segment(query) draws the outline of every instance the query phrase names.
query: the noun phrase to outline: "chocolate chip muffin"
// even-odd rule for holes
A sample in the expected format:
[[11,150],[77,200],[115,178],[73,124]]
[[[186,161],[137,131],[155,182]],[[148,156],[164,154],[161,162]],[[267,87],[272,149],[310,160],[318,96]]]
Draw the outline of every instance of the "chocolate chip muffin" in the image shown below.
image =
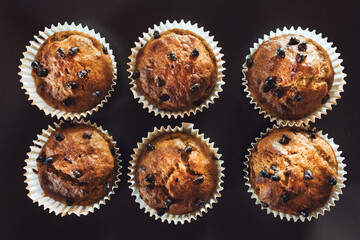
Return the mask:
[[76,31],[64,31],[55,33],[46,40],[39,49],[31,65],[32,69],[32,74],[38,95],[51,107],[57,109],[68,112],[83,112],[91,109],[98,105],[105,97],[111,88],[113,77],[113,66],[111,58],[108,51],[100,41],[88,34]]
[[190,109],[201,105],[203,101],[209,97],[213,91],[217,78],[217,69],[216,60],[213,51],[205,40],[200,36],[188,30],[178,29],[171,29],[160,33],[155,31],[154,35],[139,51],[136,57],[136,61],[135,70],[132,75],[140,92],[150,104],[162,110],[177,111]]
[[334,78],[334,71],[328,53],[318,44],[313,40],[300,35],[285,35],[277,36],[263,42],[246,62],[248,69],[246,73],[246,77],[251,95],[262,110],[276,118],[291,120],[296,120],[307,116],[313,112],[329,99],[329,94]]
[[215,192],[218,180],[217,160],[214,153],[203,143],[198,139],[188,134],[178,132],[164,134],[154,140],[146,146],[137,162],[135,172],[135,182],[141,197],[148,206],[157,210],[157,215],[162,215],[165,213],[180,215],[192,212],[203,207],[208,202]]
[[115,183],[117,172],[116,158],[113,156],[115,153],[109,140],[105,137],[103,133],[91,126],[85,124],[65,123],[51,134],[42,148],[37,160],[38,176],[40,184],[46,196],[69,206],[74,205],[78,205],[85,206],[90,205],[102,199],[111,191],[112,187]]
[[307,216],[313,211],[325,205],[336,187],[338,166],[337,160],[334,151],[328,142],[312,131],[299,128],[293,128],[287,127],[273,130],[259,141],[252,151],[249,159],[250,177],[250,183],[253,190],[263,204],[273,210],[287,214]]

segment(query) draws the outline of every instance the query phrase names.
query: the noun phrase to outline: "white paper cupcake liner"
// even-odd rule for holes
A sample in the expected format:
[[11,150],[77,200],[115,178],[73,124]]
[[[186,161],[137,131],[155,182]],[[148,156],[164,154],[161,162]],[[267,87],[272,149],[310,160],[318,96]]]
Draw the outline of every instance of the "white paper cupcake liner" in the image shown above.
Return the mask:
[[[57,26],[52,25],[51,28],[47,28],[43,31],[39,31],[39,34],[34,36],[35,40],[30,41],[30,45],[25,47],[28,50],[24,52],[21,61],[22,64],[19,66],[20,70],[19,74],[21,77],[22,87],[25,91],[28,96],[29,96],[28,100],[32,102],[31,105],[36,105],[39,109],[44,111],[46,115],[56,116],[58,119],[62,118],[66,119],[70,118],[71,119],[85,117],[89,114],[90,116],[95,110],[95,112],[105,104],[111,96],[111,92],[114,91],[113,87],[115,86],[116,82],[117,69],[115,60],[112,49],[110,49],[110,45],[105,42],[105,38],[101,37],[99,33],[95,33],[93,29],[90,30],[87,26],[83,27],[81,24],[77,25],[74,23],[69,24],[66,22],[63,24],[58,23]],[[113,66],[113,76],[111,88],[108,93],[105,97],[98,105],[91,109],[83,112],[68,112],[51,107],[37,94],[35,85],[34,80],[31,74],[32,71],[31,64],[34,60],[38,50],[45,41],[47,39],[54,34],[62,31],[76,31],[85,33],[95,38],[103,44],[108,50],[109,55],[111,58]]]
[[333,43],[326,41],[329,39],[322,37],[322,33],[316,34],[315,30],[311,31],[307,28],[303,29],[299,26],[296,30],[294,27],[288,28],[284,27],[282,31],[278,27],[275,32],[271,31],[269,35],[264,35],[263,39],[259,39],[257,43],[254,43],[252,48],[250,48],[250,54],[245,57],[247,58],[251,57],[262,43],[274,37],[279,36],[286,34],[297,34],[313,40],[320,45],[326,50],[329,55],[334,71],[334,79],[333,84],[328,94],[330,96],[329,100],[316,110],[312,113],[305,117],[297,120],[293,120],[279,119],[272,116],[260,107],[252,96],[250,91],[248,88],[248,82],[246,78],[246,74],[248,70],[246,64],[246,60],[243,66],[243,84],[245,87],[244,91],[248,94],[246,97],[250,99],[250,103],[255,105],[254,108],[259,110],[259,114],[264,114],[264,119],[269,117],[271,122],[276,121],[278,125],[282,124],[292,126],[308,125],[310,121],[311,122],[315,122],[316,118],[321,119],[321,114],[326,115],[328,110],[332,110],[332,107],[337,104],[336,100],[341,98],[340,93],[344,91],[343,87],[347,82],[343,79],[347,76],[343,71],[344,67],[340,64],[344,61],[339,58],[340,54],[336,52],[336,47],[332,47]]
[[[197,24],[193,24],[189,21],[185,23],[184,20],[171,22],[171,24],[168,20],[164,23],[162,22],[158,25],[154,25],[154,28],[149,28],[147,33],[143,33],[143,37],[139,37],[139,41],[135,43],[135,47],[131,49],[131,54],[129,57],[130,62],[127,63],[129,67],[127,71],[130,73],[129,78],[130,80],[131,90],[133,93],[135,99],[139,98],[138,102],[143,104],[143,109],[147,108],[149,113],[153,112],[156,116],[161,115],[162,119],[165,115],[169,118],[173,117],[176,119],[179,115],[182,119],[185,115],[190,116],[191,113],[196,114],[197,110],[198,111],[202,112],[204,108],[208,108],[209,104],[213,104],[216,98],[219,98],[219,93],[223,91],[222,87],[225,83],[223,80],[225,68],[223,66],[225,62],[222,58],[224,56],[221,52],[221,48],[217,46],[219,42],[213,41],[214,37],[209,35],[209,31],[205,32],[203,27],[199,28]],[[216,60],[217,72],[217,79],[213,91],[203,102],[200,106],[195,106],[189,109],[181,111],[176,111],[162,110],[156,107],[149,102],[140,92],[136,84],[136,81],[131,78],[132,75],[135,69],[136,59],[137,54],[142,47],[151,39],[155,31],[162,32],[175,28],[178,29],[188,30],[202,37],[208,44],[212,50],[214,54]]]
[[[337,182],[336,187],[326,203],[321,207],[309,213],[309,217],[305,217],[301,215],[297,215],[287,214],[277,211],[272,210],[262,204],[259,198],[255,193],[252,187],[250,182],[249,167],[250,156],[252,151],[257,144],[261,139],[269,134],[273,129],[277,129],[282,127],[286,127],[285,125],[279,126],[275,125],[274,124],[272,128],[267,128],[265,133],[260,132],[260,137],[255,138],[255,142],[251,143],[251,148],[248,149],[249,154],[245,156],[247,160],[244,163],[246,167],[243,171],[247,174],[243,177],[247,180],[246,181],[245,185],[248,186],[248,192],[251,193],[251,198],[255,199],[255,204],[260,205],[262,210],[266,210],[267,214],[271,214],[275,217],[279,216],[281,220],[285,218],[289,221],[292,219],[295,222],[299,220],[303,222],[306,220],[311,221],[312,218],[317,219],[320,215],[324,215],[326,211],[330,211],[330,207],[335,205],[335,201],[339,201],[339,195],[342,194],[342,189],[345,188],[345,184],[346,178],[343,176],[348,173],[344,169],[347,164],[343,163],[344,159],[341,155],[342,151],[339,151],[339,145],[335,144],[333,138],[329,138],[327,133],[326,135],[321,131],[317,131],[316,134],[328,142],[331,146],[334,151],[338,164]],[[301,126],[301,128],[307,130],[311,128],[308,125],[307,127]]]
[[[222,167],[223,161],[220,159],[222,155],[218,153],[218,148],[214,148],[214,143],[210,143],[210,139],[204,137],[204,134],[199,134],[199,129],[193,129],[194,125],[190,123],[185,123],[183,122],[181,127],[175,126],[177,127],[173,128],[169,125],[165,128],[163,126],[159,129],[155,127],[153,132],[149,132],[146,138],[143,137],[141,143],[137,143],[137,148],[134,148],[134,154],[131,155],[132,159],[130,162],[131,166],[129,168],[130,172],[128,175],[131,179],[127,182],[131,183],[129,187],[132,191],[132,196],[135,196],[135,202],[139,203],[140,209],[144,209],[145,213],[149,212],[150,217],[155,216],[155,220],[159,219],[163,222],[166,221],[170,224],[172,221],[175,224],[179,223],[184,224],[186,221],[190,223],[192,219],[196,220],[198,216],[202,217],[203,213],[207,213],[209,209],[213,208],[213,204],[218,202],[217,198],[221,197],[220,191],[224,190],[221,185],[223,182],[222,177],[224,177],[223,171],[226,169]],[[218,182],[215,190],[213,195],[207,203],[201,208],[190,213],[179,215],[172,214],[166,213],[161,216],[157,215],[156,210],[149,207],[143,200],[140,196],[139,190],[136,185],[135,176],[136,164],[147,144],[158,137],[166,133],[172,133],[174,132],[183,132],[191,135],[201,140],[204,144],[212,150],[218,160],[217,159],[218,178]]]
[[26,171],[24,175],[26,179],[25,182],[27,185],[26,189],[29,191],[28,196],[34,203],[38,203],[39,206],[43,206],[44,210],[48,209],[49,213],[53,212],[57,215],[61,215],[62,216],[74,214],[78,216],[87,215],[91,212],[92,213],[102,205],[106,205],[106,200],[110,200],[110,195],[115,194],[114,190],[118,188],[117,183],[120,182],[119,176],[121,175],[120,154],[116,145],[116,143],[106,130],[94,123],[93,125],[90,121],[85,122],[82,118],[81,121],[75,120],[72,121],[73,123],[84,124],[94,127],[104,134],[104,135],[110,142],[115,151],[114,157],[117,164],[117,176],[110,192],[101,200],[89,206],[82,206],[76,205],[68,206],[45,195],[43,189],[41,188],[38,176],[34,171],[38,170],[36,160],[43,146],[54,131],[62,125],[63,121],[62,119],[59,123],[53,123],[55,128],[49,125],[47,130],[42,129],[42,134],[37,136],[39,138],[33,141],[34,145],[30,147],[31,151],[27,153],[28,157],[25,161],[27,165],[23,168]]

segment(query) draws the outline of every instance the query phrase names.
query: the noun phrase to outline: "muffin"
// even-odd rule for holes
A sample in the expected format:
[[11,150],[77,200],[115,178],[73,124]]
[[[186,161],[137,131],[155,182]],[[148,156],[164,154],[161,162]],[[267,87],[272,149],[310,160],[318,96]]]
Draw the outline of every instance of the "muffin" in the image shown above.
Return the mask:
[[113,84],[114,72],[113,63],[106,47],[96,38],[86,33],[77,31],[60,31],[53,34],[45,40],[38,50],[33,62],[31,64],[32,70],[31,74],[34,81],[37,94],[41,97],[46,104],[55,109],[67,112],[73,112],[77,113],[87,111],[99,105],[111,89]]
[[37,169],[38,179],[45,196],[69,206],[86,206],[91,205],[99,201],[109,194],[115,184],[118,167],[114,149],[110,140],[106,138],[104,134],[96,128],[86,124],[74,123],[64,123],[58,128],[52,132],[43,146],[37,158]]
[[214,87],[218,79],[217,61],[212,49],[204,38],[189,30],[174,28],[161,32],[155,31],[153,35],[139,51],[136,56],[136,61],[135,68],[132,74],[132,79],[135,80],[139,92],[153,106],[161,110],[176,112],[192,109],[204,103],[214,91]]
[[246,61],[247,71],[245,74],[251,96],[262,110],[274,117],[281,119],[294,120],[298,120],[311,114],[329,99],[329,92],[332,86],[334,79],[334,70],[328,53],[323,47],[313,40],[298,34],[283,34],[271,38],[263,42]]
[[284,127],[272,130],[268,135],[263,137],[254,147],[251,152],[248,165],[249,169],[249,180],[251,187],[263,206],[275,211],[287,214],[306,217],[310,216],[312,212],[320,208],[325,207],[336,187],[338,179],[338,161],[333,149],[327,141],[312,131],[299,128]]
[[135,183],[141,198],[149,207],[156,210],[159,217],[164,214],[181,215],[191,213],[204,207],[214,195],[217,189],[219,179],[217,159],[215,153],[200,140],[187,133],[181,132],[174,132],[162,134],[147,144],[140,156],[135,167]]

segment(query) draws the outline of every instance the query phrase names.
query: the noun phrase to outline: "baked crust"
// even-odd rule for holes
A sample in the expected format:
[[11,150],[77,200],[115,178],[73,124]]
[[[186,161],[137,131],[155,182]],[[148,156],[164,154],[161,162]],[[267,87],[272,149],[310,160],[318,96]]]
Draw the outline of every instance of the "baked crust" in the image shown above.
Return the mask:
[[[35,57],[35,61],[48,71],[47,76],[41,78],[38,74],[40,70],[33,68],[32,73],[38,95],[51,107],[68,112],[83,112],[91,109],[100,103],[105,97],[111,88],[113,76],[113,68],[112,61],[107,51],[99,41],[90,35],[76,31],[63,31],[55,33],[46,40],[39,49]],[[70,49],[76,47],[80,50],[72,56],[69,52]],[[80,71],[86,71],[85,77],[79,77]],[[61,47],[64,53],[62,56],[57,52]],[[75,82],[76,86],[71,86],[71,82]]]
[[[299,119],[312,113],[322,105],[332,85],[334,77],[334,71],[328,53],[321,46],[311,39],[298,35],[281,35],[270,39],[262,43],[256,51],[251,57],[253,65],[249,67],[246,77],[251,95],[255,100],[259,106],[269,114],[277,118],[293,120]],[[264,91],[265,81],[268,77],[276,77],[276,83],[268,92]],[[291,45],[289,43],[291,37],[298,39],[300,43]],[[279,47],[284,50],[285,57],[283,58],[277,54]],[[297,61],[297,54],[307,55],[304,60]],[[302,51],[300,44],[306,41],[306,49]],[[278,97],[276,91],[283,91],[282,97]],[[301,99],[296,97],[300,95]]]
[[[218,175],[216,159],[214,153],[203,143],[199,140],[185,133],[173,133],[161,135],[150,143],[154,147],[153,151],[145,148],[136,166],[135,178],[137,187],[139,190],[140,195],[147,205],[154,209],[158,210],[158,214],[161,215],[160,211],[164,210],[171,214],[175,214],[179,215],[192,212],[206,204],[213,195],[215,191],[218,179]],[[167,210],[166,201],[172,201]],[[152,174],[152,181],[146,180]],[[188,145],[193,150],[185,150]]]
[[[176,29],[172,29],[161,33],[161,37],[155,39],[153,36],[137,54],[135,70],[140,73],[140,77],[136,78],[136,84],[141,94],[153,105],[160,109],[169,110],[183,110],[191,108],[198,105],[212,93],[217,79],[217,73],[216,60],[211,48],[203,38],[188,30]],[[198,56],[191,55],[195,48],[198,50]],[[169,96],[168,100],[161,99],[163,94]],[[167,56],[171,53],[175,54],[172,57]]]
[[[40,184],[45,194],[55,200],[68,205],[80,205],[85,206],[90,205],[98,201],[108,194],[116,179],[116,170],[117,168],[115,159],[112,153],[111,146],[109,142],[100,131],[93,127],[83,124],[65,124],[51,134],[49,138],[44,145],[39,156],[37,165]],[[52,163],[47,163],[46,158],[52,157]],[[63,135],[64,139],[59,141],[55,138],[62,138]]]
[[[308,132],[299,128],[287,128],[273,129],[268,136],[262,138],[257,144],[251,153],[249,164],[250,172],[250,182],[255,194],[259,197],[260,201],[273,210],[288,214],[299,215],[303,211],[312,211],[320,207],[323,207],[336,187],[330,183],[333,177],[336,181],[338,165],[334,151],[328,142],[313,132]],[[284,134],[290,139],[287,143],[281,143]],[[280,179],[273,180],[275,173]],[[264,174],[263,169],[268,175]]]

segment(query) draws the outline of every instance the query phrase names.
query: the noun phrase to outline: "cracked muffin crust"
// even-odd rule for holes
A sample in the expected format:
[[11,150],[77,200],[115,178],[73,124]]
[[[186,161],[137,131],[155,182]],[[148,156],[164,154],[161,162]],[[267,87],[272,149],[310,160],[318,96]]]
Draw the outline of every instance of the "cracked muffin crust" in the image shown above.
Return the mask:
[[115,183],[117,172],[116,158],[113,156],[114,151],[109,140],[105,137],[103,133],[91,126],[85,124],[63,123],[60,128],[56,129],[50,136],[42,148],[37,160],[38,176],[40,184],[46,196],[51,198],[66,205],[78,205],[85,206],[90,205],[104,198],[112,188]]
[[281,119],[296,120],[305,117],[313,112],[329,99],[329,94],[334,78],[334,72],[329,55],[321,46],[311,39],[298,35],[291,34],[278,36],[263,42],[247,61],[248,70],[246,74],[249,90],[252,96],[262,110],[275,117]]
[[178,132],[176,133],[167,133],[155,139],[147,145],[140,157],[136,165],[135,176],[135,181],[141,197],[148,206],[156,210],[158,215],[162,215],[166,212],[170,214],[180,215],[192,212],[202,207],[208,202],[215,192],[218,180],[217,160],[214,153],[200,140],[188,134]]
[[32,64],[32,76],[34,80],[37,94],[50,106],[56,109],[68,112],[83,112],[91,109],[100,103],[105,97],[111,88],[113,77],[113,66],[112,61],[107,49],[95,38],[87,34],[76,31],[64,31],[55,33],[46,40],[39,49]]
[[189,109],[199,105],[210,96],[213,91],[217,78],[217,73],[216,60],[213,52],[209,45],[203,38],[188,30],[176,29],[171,29],[161,33],[156,32],[152,38],[141,48],[136,57],[135,71],[132,76],[141,94],[153,105],[158,108],[163,110],[178,111]]
[[334,151],[328,142],[312,131],[299,128],[294,128],[286,127],[273,130],[259,141],[252,151],[249,162],[250,174],[250,183],[255,193],[264,206],[276,211],[287,214],[308,216],[310,212],[324,206],[336,187],[338,166],[337,160]]

